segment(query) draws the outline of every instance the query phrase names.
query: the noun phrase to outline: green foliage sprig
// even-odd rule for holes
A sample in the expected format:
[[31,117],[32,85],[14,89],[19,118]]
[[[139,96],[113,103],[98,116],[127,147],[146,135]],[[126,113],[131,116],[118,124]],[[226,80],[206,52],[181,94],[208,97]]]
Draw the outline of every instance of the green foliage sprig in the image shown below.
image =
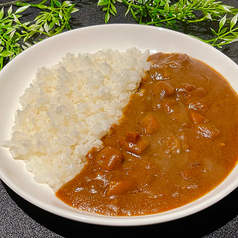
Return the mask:
[[115,3],[120,2],[128,7],[125,14],[131,13],[131,14],[137,22],[141,24],[152,25],[169,28],[176,30],[178,30],[178,26],[182,24],[195,24],[203,22],[217,22],[217,31],[211,27],[211,33],[212,37],[208,40],[200,39],[216,47],[220,47],[238,40],[238,30],[237,19],[238,9],[221,3],[220,1],[212,0],[179,0],[175,1],[165,0],[98,0],[98,6],[104,6],[102,10],[105,11],[105,22],[108,22],[110,18],[110,14],[117,15]]
[[[13,10],[14,7],[12,5],[6,10],[3,6],[0,10],[0,71],[4,66],[4,65],[25,49],[46,37],[50,37],[54,35],[58,34],[65,29],[67,30],[71,29],[69,21],[72,13],[76,12],[75,4],[73,4],[69,1],[63,1],[62,3],[57,0],[44,0],[38,4],[23,3],[19,1],[14,2],[13,4],[17,10]],[[40,13],[33,21],[25,22],[21,22],[22,14],[30,7],[39,9]]]
[[104,12],[105,10],[105,21],[107,24],[108,20],[109,22],[110,16],[111,15],[115,16],[117,13],[116,7],[115,6],[115,2],[120,0],[101,0],[99,1],[98,2],[98,6],[106,6],[103,9]]
[[238,14],[236,14],[231,20],[227,21],[227,16],[225,15],[219,22],[219,26],[218,31],[215,31],[212,27],[211,30],[212,34],[213,32],[214,38],[208,40],[204,40],[205,42],[210,44],[214,46],[216,46],[220,48],[225,45],[229,44],[233,42],[238,41],[238,27],[237,22],[238,18]]

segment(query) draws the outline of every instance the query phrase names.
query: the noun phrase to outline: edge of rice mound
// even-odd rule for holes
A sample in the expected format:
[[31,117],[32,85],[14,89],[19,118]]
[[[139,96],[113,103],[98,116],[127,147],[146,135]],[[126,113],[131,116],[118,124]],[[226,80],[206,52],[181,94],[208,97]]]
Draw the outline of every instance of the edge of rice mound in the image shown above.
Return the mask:
[[78,174],[86,162],[85,156],[92,147],[99,147],[103,144],[100,139],[108,132],[112,124],[118,123],[118,121],[122,116],[122,111],[129,101],[130,95],[136,91],[143,75],[145,71],[149,69],[149,63],[146,61],[149,55],[149,51],[142,52],[135,48],[130,48],[123,52],[116,50],[104,49],[93,54],[86,53],[76,55],[69,53],[57,64],[49,69],[45,67],[38,69],[34,80],[19,99],[21,107],[16,113],[15,120],[11,135],[11,140],[7,142],[5,146],[9,148],[10,152],[14,159],[20,159],[26,161],[26,169],[34,174],[34,180],[39,183],[46,183],[55,191]]

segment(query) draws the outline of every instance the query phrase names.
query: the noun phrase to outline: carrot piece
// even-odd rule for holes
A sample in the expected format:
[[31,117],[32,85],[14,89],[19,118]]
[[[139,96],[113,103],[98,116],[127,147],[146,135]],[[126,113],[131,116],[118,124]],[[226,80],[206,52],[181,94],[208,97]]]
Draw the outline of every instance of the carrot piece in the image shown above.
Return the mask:
[[197,124],[196,129],[197,129],[197,133],[203,136],[204,137],[208,138],[212,138],[218,135],[220,134],[218,133],[220,133],[218,129],[213,126],[208,125],[204,124]]
[[160,81],[156,84],[155,85],[152,90],[152,94],[154,95],[157,100],[160,100],[174,93],[175,91],[173,87],[167,82],[161,81]]
[[140,135],[138,132],[127,132],[126,135],[126,141],[129,142],[136,143],[136,142]]
[[208,119],[201,115],[195,112],[191,112],[193,113],[190,113],[190,117],[192,121],[194,124],[198,124],[203,123],[208,121]]
[[109,146],[108,146],[104,148],[99,152],[99,153],[97,157],[98,160],[101,165],[102,169],[104,169],[108,171],[110,171],[118,167],[121,163],[123,159],[121,152]]
[[153,134],[157,132],[159,128],[159,124],[156,118],[152,114],[148,114],[141,122],[142,129],[143,133],[148,134],[146,135],[150,135]]
[[127,150],[133,153],[138,155],[142,153],[149,145],[149,142],[144,139],[140,138],[139,138],[135,144],[131,142],[125,142],[125,146]]
[[162,103],[162,106],[165,112],[169,114],[173,112],[175,109],[177,105],[177,101],[175,99],[171,98],[165,98]]

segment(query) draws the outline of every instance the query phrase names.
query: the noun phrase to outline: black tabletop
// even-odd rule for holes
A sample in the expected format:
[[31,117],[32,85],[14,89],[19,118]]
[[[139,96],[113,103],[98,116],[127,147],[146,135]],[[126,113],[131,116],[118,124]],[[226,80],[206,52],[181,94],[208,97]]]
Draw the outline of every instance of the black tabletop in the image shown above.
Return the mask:
[[[111,227],[92,225],[77,222],[69,220],[56,216],[33,205],[23,199],[15,193],[0,180],[0,237],[79,237],[83,235],[99,235],[112,236],[129,235],[135,237],[138,235],[145,235],[153,237],[183,237],[230,238],[238,237],[238,188],[222,200],[214,205],[194,215],[174,221],[161,224],[147,226],[133,227]],[[97,4],[97,0],[73,0],[72,2],[77,4],[78,12],[73,15],[72,24],[72,29],[99,24],[104,24],[104,16]],[[124,6],[117,6],[118,13],[116,17],[111,18],[110,23],[133,23],[137,24],[130,15],[124,16],[125,10]],[[224,53],[238,64],[238,42],[222,48],[221,51]],[[238,0],[223,0],[222,2],[238,8]],[[25,16],[26,20],[31,19],[36,13],[33,9],[31,14]],[[0,3],[11,1],[9,0],[1,0]],[[36,2],[42,2],[39,0]]]

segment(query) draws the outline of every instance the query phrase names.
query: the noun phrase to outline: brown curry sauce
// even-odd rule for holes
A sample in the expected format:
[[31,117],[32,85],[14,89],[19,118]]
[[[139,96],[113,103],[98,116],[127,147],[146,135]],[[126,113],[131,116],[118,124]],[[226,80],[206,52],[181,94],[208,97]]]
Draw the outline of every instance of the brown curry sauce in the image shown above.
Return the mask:
[[133,96],[123,112],[123,117],[118,125],[113,125],[108,134],[102,138],[103,147],[99,149],[94,148],[87,154],[87,163],[79,174],[75,178],[64,185],[57,191],[56,196],[69,205],[82,210],[100,214],[121,216],[153,214],[169,210],[186,204],[195,200],[209,192],[224,180],[237,163],[238,153],[237,147],[238,141],[238,97],[225,79],[207,65],[184,54],[168,54],[158,53],[150,56],[148,60],[152,62],[151,68],[142,79],[140,87]]

